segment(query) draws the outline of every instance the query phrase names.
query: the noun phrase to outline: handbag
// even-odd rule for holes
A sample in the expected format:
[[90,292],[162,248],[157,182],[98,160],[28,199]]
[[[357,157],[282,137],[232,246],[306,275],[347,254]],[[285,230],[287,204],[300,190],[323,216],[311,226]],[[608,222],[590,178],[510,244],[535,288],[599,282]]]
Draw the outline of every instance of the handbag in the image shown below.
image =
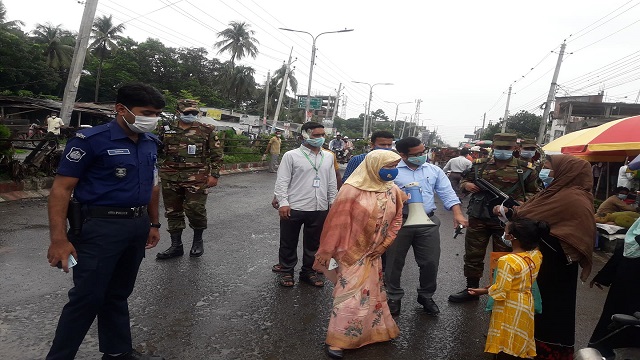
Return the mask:
[[[532,283],[531,291],[533,296],[534,302],[534,311],[537,315],[542,313],[542,300],[539,288],[537,284],[537,280]],[[489,297],[485,309],[486,312],[491,312],[495,301],[492,297]],[[492,284],[494,284],[497,276],[497,267],[492,274],[493,279]]]

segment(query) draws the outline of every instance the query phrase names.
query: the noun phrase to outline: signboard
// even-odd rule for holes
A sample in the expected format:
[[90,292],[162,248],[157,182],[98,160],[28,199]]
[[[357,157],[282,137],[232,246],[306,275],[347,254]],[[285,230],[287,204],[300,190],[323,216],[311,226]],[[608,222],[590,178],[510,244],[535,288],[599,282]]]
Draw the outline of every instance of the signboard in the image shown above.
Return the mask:
[[260,118],[259,116],[249,115],[242,115],[240,118],[239,123],[242,125],[259,126],[260,124]]
[[[313,96],[310,100],[310,109],[318,110],[322,108],[322,102],[323,104],[322,98],[313,98]],[[306,108],[306,101],[307,97],[305,96],[298,96],[298,108]]]
[[207,117],[213,118],[214,119],[220,121],[221,119],[222,110],[216,109],[208,109],[207,112]]
[[473,134],[465,134],[464,137],[468,139],[474,139],[475,137],[475,135]]

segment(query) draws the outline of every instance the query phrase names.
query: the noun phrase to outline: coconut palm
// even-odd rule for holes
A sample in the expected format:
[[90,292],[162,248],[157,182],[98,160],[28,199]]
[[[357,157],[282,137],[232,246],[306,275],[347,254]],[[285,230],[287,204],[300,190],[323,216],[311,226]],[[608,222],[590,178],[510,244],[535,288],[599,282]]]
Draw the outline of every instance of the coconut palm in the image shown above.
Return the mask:
[[58,70],[62,70],[70,65],[74,49],[74,40],[72,34],[68,31],[64,29],[59,25],[54,26],[49,23],[43,24],[37,24],[36,29],[32,31],[36,43],[43,47],[43,51],[46,58],[46,64],[52,68]]
[[232,70],[228,79],[227,85],[230,93],[233,93],[235,107],[238,108],[243,102],[245,100],[253,96],[256,88],[256,84],[254,76],[255,71],[253,68],[246,66],[237,66]]
[[[274,88],[280,89],[282,85],[286,71],[287,65],[283,63],[282,67],[275,71],[273,77],[272,77],[270,86]],[[298,83],[294,73],[295,69],[292,68],[289,73],[288,78],[288,87],[286,90],[285,94],[289,93],[288,92],[288,88],[290,87],[293,93],[297,93],[297,89]]]
[[0,1],[0,29],[9,30],[19,30],[20,26],[24,26],[24,22],[23,22],[19,20],[7,21],[7,13],[6,8],[1,0]]
[[110,54],[110,52],[117,49],[117,42],[123,38],[119,35],[126,28],[122,23],[114,27],[112,15],[107,16],[105,15],[95,19],[93,25],[91,38],[93,41],[89,46],[99,58],[99,62],[96,78],[94,102],[98,101],[100,81],[104,59]]
[[235,59],[239,60],[247,56],[256,57],[259,52],[257,46],[260,42],[252,35],[256,34],[254,30],[249,30],[250,25],[244,22],[231,21],[228,28],[221,31],[217,34],[218,37],[223,39],[214,44],[215,47],[219,49],[218,54],[229,52],[231,56],[230,62],[232,70],[235,66]]

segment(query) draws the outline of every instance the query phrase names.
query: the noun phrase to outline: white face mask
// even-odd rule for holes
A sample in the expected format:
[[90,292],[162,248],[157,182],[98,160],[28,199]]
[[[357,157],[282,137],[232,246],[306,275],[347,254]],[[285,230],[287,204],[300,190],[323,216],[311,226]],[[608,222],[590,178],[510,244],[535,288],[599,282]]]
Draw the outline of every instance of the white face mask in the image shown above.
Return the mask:
[[125,106],[125,107],[134,117],[134,123],[130,124],[126,119],[124,119],[126,124],[130,130],[136,133],[143,133],[152,132],[156,128],[158,121],[158,117],[140,116],[135,114]]

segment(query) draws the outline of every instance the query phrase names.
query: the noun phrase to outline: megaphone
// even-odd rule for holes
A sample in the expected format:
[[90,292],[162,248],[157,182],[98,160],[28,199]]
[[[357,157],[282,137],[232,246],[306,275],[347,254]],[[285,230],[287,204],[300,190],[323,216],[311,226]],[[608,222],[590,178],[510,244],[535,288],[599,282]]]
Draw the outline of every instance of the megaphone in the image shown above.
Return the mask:
[[420,186],[418,182],[413,182],[402,187],[409,197],[407,201],[408,207],[408,215],[407,219],[403,225],[403,227],[421,227],[434,226],[436,225],[428,216],[424,208],[422,195]]

